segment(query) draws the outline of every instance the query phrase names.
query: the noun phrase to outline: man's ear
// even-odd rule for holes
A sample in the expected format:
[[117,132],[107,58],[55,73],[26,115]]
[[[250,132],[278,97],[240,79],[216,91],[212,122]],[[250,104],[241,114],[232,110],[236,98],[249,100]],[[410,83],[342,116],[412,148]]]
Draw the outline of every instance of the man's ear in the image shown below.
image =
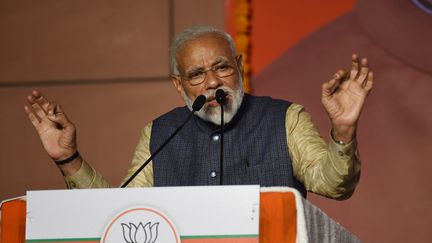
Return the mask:
[[175,75],[171,75],[171,79],[177,91],[181,96],[183,89],[180,79],[180,77]]
[[240,76],[241,74],[243,78],[244,76],[244,71],[243,60],[243,56],[241,53],[240,56],[239,54],[237,58],[236,62],[237,60],[237,65],[239,69],[240,73]]

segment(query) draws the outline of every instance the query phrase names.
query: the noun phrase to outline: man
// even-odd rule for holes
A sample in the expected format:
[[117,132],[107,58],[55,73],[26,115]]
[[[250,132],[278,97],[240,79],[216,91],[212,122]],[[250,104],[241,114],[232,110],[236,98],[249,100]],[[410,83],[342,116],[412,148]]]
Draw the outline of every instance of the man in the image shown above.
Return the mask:
[[[300,105],[264,97],[256,97],[242,94],[242,64],[241,55],[237,55],[231,38],[225,33],[210,27],[197,26],[183,31],[173,42],[170,52],[172,71],[172,81],[176,89],[185,101],[188,107],[177,108],[158,118],[144,128],[126,179],[158,148],[186,118],[194,100],[200,95],[206,95],[207,102],[199,112],[132,182],[129,186],[173,186],[239,184],[259,184],[263,186],[289,186],[297,188],[305,195],[307,190],[336,199],[344,199],[351,196],[359,179],[360,165],[355,138],[357,123],[366,97],[370,91],[373,83],[366,58],[359,61],[355,54],[352,58],[352,69],[349,74],[343,70],[339,70],[331,80],[322,85],[322,102],[330,117],[332,128],[330,142],[327,146],[317,132],[308,115]],[[60,106],[50,101],[38,91],[33,91],[28,100],[31,107],[26,106],[25,111],[38,132],[44,147],[50,156],[57,164],[64,176],[69,188],[108,187],[110,186],[77,152],[75,126],[68,119]],[[215,99],[215,91],[222,88],[227,94],[227,101],[224,108],[225,124],[224,141],[225,147],[223,176],[220,175],[219,153],[221,108]]]

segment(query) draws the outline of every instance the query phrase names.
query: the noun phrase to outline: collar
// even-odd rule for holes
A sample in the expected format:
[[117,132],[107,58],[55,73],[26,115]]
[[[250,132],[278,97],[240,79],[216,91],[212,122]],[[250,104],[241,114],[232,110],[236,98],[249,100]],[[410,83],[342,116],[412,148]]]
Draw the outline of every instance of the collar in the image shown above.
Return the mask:
[[[230,122],[225,124],[224,127],[224,132],[226,132],[230,130],[236,126],[236,125],[241,119],[250,107],[247,105],[249,102],[249,96],[248,94],[244,94],[239,110],[237,112]],[[196,124],[198,128],[205,132],[218,133],[220,132],[221,126],[208,121],[205,121],[198,117],[199,116],[195,116],[194,115],[193,120]]]

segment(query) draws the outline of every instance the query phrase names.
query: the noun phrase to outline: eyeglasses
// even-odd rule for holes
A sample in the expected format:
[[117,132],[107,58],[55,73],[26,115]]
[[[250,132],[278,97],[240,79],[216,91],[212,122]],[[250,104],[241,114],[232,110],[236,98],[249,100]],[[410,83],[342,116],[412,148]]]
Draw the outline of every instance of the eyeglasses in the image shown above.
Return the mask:
[[192,86],[198,85],[204,82],[206,78],[206,75],[208,71],[212,71],[218,78],[224,78],[230,76],[234,74],[235,69],[236,65],[237,67],[238,55],[234,60],[229,62],[227,61],[223,61],[219,63],[218,63],[211,67],[206,69],[202,68],[199,68],[195,70],[191,70],[190,72],[185,75],[177,75],[180,77],[184,80],[188,81]]

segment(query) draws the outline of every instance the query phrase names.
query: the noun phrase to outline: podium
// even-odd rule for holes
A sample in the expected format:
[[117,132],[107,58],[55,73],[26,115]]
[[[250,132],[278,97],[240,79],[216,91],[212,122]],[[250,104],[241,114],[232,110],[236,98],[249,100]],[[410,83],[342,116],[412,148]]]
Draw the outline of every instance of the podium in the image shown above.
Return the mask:
[[[31,191],[27,193],[27,201],[20,199],[4,202],[1,209],[1,218],[0,243],[42,242],[78,242],[82,243],[111,242],[123,243],[152,242],[212,242],[249,243],[262,242],[266,243],[293,242],[360,242],[360,240],[326,215],[319,209],[307,201],[293,188],[260,188],[256,186],[199,186],[195,187],[104,189],[61,190],[51,191]],[[89,200],[97,202],[93,204]]]

